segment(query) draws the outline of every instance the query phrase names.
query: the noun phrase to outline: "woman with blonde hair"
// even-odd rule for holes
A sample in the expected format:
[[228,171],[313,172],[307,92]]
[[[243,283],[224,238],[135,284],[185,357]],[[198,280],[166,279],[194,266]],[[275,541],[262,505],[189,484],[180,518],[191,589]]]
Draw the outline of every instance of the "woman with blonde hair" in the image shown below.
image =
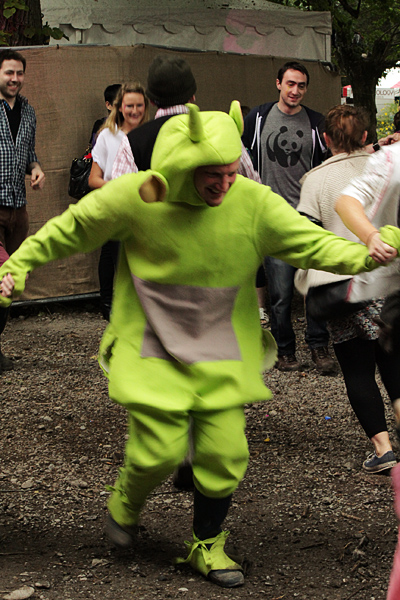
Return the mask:
[[[93,162],[88,184],[93,189],[102,187],[106,182],[112,179],[112,170],[114,161],[120,145],[125,136],[132,130],[149,120],[149,101],[140,82],[124,83],[118,92],[111,111],[102,128],[101,128],[92,152]],[[109,321],[113,288],[114,275],[118,256],[119,243],[114,241],[109,241],[102,247],[98,269],[100,285],[100,295],[101,309],[105,319]]]
[[146,96],[144,89],[139,82],[123,84],[118,92],[110,114],[101,128],[94,148],[92,153],[93,159],[93,164],[89,180],[90,187],[94,189],[101,187],[112,178],[111,175],[113,163],[120,144],[125,135],[137,127],[148,121],[149,117],[149,101]]
[[[400,356],[398,351],[392,354],[385,353],[378,342],[379,330],[376,320],[379,316],[383,305],[385,292],[373,290],[371,285],[366,285],[366,295],[370,294],[363,306],[346,317],[334,318],[327,323],[338,361],[343,374],[350,403],[360,423],[373,446],[374,451],[363,463],[363,469],[370,473],[376,473],[388,470],[397,463],[390,441],[385,416],[385,407],[376,379],[376,368],[393,404],[400,396]],[[365,241],[372,257],[380,262],[380,256],[387,259],[397,253],[389,246],[381,244],[381,253],[376,254],[377,236],[370,235],[364,240],[353,233],[357,228],[353,225],[367,218],[361,209],[351,208],[352,218],[346,218],[349,207],[337,202],[342,192],[353,180],[361,176],[365,171],[370,155],[364,148],[367,135],[368,120],[362,108],[346,105],[332,107],[326,116],[324,138],[333,156],[303,177],[301,195],[298,210],[325,228],[351,241]],[[375,223],[376,216],[372,218],[376,228],[387,223]]]

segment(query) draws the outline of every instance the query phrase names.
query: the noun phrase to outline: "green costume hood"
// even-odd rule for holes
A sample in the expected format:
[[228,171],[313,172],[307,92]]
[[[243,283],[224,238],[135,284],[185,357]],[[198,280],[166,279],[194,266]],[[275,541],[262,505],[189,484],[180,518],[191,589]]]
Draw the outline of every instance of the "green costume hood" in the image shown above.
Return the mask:
[[154,147],[151,162],[151,169],[161,174],[167,184],[167,201],[183,202],[195,205],[205,205],[194,186],[194,172],[197,167],[208,165],[225,165],[234,163],[242,154],[241,137],[243,122],[239,102],[233,101],[231,105],[229,115],[222,112],[200,112],[196,105],[188,104],[189,114],[183,114],[169,119],[161,128]]

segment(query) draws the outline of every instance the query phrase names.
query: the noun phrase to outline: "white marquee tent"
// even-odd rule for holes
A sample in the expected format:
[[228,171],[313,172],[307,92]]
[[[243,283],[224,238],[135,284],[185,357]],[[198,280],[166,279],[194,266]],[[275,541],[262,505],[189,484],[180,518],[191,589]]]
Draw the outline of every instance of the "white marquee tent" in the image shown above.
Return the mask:
[[150,3],[146,0],[42,0],[41,4],[45,22],[52,26],[60,27],[70,39],[52,43],[69,44],[107,44],[118,46],[145,44],[185,50],[220,51],[233,53],[293,57],[301,59],[331,61],[331,16],[329,12],[307,12],[260,0],[244,1],[232,0],[228,3],[220,0],[209,1],[203,0],[155,0]]

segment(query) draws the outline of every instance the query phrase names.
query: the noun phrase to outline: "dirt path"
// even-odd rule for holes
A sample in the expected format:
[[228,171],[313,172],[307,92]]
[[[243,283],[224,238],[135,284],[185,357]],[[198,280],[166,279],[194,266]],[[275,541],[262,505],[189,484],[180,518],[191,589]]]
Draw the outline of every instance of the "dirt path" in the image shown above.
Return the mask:
[[113,483],[121,462],[125,435],[125,413],[108,400],[106,383],[95,358],[104,323],[94,307],[49,307],[36,311],[14,312],[6,331],[4,351],[15,359],[16,369],[0,378],[1,431],[0,459],[0,597],[26,585],[35,589],[34,597],[46,600],[76,600],[83,598],[114,600],[261,598],[268,600],[384,600],[396,541],[396,525],[389,477],[364,475],[360,465],[371,448],[348,405],[341,376],[321,377],[312,367],[302,339],[302,318],[296,320],[304,372],[283,374],[275,370],[265,375],[267,385],[275,392],[272,402],[246,407],[251,458],[248,472],[237,493],[226,526],[230,531],[229,548],[242,557],[248,573],[244,588],[228,591],[216,587],[188,569],[176,570],[172,565],[173,557],[185,555],[184,540],[191,536],[191,494],[177,492],[169,480],[149,498],[136,547],[123,556],[110,547],[102,532],[108,494],[104,486]]

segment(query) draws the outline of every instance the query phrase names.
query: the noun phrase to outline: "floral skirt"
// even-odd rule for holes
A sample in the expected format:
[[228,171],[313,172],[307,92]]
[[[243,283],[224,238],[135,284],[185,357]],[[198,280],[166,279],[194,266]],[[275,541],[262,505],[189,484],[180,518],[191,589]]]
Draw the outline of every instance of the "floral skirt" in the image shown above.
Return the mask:
[[336,344],[344,342],[357,337],[368,340],[374,340],[378,338],[379,334],[379,328],[375,321],[380,314],[386,298],[380,298],[370,302],[364,307],[350,316],[343,318],[333,319],[327,322],[327,326],[333,343]]

